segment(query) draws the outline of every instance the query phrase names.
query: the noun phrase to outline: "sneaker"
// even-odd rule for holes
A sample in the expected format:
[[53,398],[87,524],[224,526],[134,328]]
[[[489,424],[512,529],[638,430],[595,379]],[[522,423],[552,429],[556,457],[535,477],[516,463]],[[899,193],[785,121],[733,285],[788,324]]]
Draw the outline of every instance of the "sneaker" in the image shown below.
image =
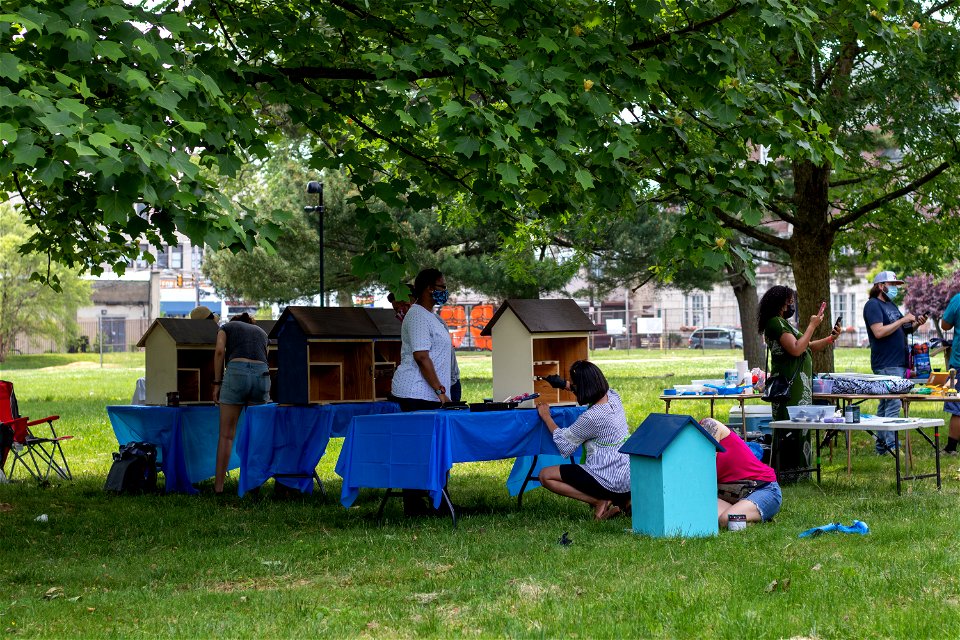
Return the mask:
[[959,452],[955,449],[956,450],[952,450],[942,449],[940,452],[941,456],[958,456]]

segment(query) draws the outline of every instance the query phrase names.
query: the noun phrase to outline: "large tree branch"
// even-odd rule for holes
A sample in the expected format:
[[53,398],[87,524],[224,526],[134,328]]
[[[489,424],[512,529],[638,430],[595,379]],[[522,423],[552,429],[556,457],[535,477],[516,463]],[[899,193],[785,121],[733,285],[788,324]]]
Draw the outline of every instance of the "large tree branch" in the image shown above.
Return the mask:
[[790,245],[789,240],[746,224],[741,220],[726,213],[715,207],[710,210],[714,215],[725,224],[730,227],[757,241],[777,248],[789,253]]
[[933,180],[953,165],[951,161],[944,161],[926,174],[900,188],[890,192],[866,204],[859,207],[844,215],[835,218],[828,224],[833,233],[838,232],[842,227],[855,221],[869,213],[903,196],[913,192],[925,184]]
[[701,22],[691,22],[679,30],[666,32],[649,39],[636,42],[628,48],[631,51],[638,51],[658,46],[669,42],[673,37],[702,31],[726,19],[740,11],[744,7],[739,2],[735,2],[732,6],[725,11]]
[[945,0],[945,1],[931,7],[922,13],[922,16],[929,17],[939,12],[956,5],[958,0]]

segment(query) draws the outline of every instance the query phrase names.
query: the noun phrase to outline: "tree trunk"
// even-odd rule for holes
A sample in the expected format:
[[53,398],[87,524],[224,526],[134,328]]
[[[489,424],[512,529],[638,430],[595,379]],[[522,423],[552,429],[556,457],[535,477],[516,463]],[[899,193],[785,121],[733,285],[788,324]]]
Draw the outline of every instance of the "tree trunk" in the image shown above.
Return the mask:
[[745,266],[739,258],[735,256],[733,265],[728,265],[727,269],[737,301],[741,322],[744,355],[744,359],[748,361],[750,368],[763,368],[765,360],[763,341],[761,336],[758,332],[757,320],[758,298],[756,285],[745,276],[744,271]]
[[[795,223],[789,251],[799,300],[799,328],[802,333],[807,327],[811,317],[817,314],[821,303],[827,303],[823,321],[814,334],[813,339],[825,338],[831,331],[830,320],[832,314],[830,308],[830,251],[834,241],[834,236],[827,226],[829,207],[829,189],[828,182],[831,171],[830,164],[816,165],[808,161],[794,162],[795,202]],[[813,372],[832,372],[834,368],[833,348],[813,353]]]

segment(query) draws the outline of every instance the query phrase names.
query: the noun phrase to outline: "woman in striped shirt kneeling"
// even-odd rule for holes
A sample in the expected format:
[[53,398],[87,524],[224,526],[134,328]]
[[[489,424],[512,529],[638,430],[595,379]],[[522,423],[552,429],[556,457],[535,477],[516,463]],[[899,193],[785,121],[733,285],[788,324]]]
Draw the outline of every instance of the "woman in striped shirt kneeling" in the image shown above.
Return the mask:
[[595,519],[605,520],[628,509],[630,502],[629,457],[618,450],[629,436],[625,413],[619,395],[610,388],[601,370],[591,362],[580,360],[570,366],[570,382],[556,375],[545,378],[554,388],[565,389],[574,393],[579,404],[590,406],[569,428],[560,428],[551,417],[549,406],[545,401],[537,404],[538,413],[550,431],[561,455],[569,458],[582,444],[587,452],[584,465],[566,464],[546,467],[539,473],[539,483],[552,492],[584,502],[593,507]]

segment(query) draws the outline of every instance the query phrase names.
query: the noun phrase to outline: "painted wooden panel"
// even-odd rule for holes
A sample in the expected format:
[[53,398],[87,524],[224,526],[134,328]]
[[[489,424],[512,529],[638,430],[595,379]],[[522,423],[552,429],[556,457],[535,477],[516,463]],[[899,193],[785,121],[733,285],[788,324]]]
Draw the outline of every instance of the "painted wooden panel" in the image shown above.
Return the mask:
[[156,327],[147,337],[145,345],[145,369],[146,399],[147,405],[165,405],[167,401],[166,393],[177,390],[177,349],[176,344],[172,337],[160,327]]
[[523,393],[532,393],[534,389],[533,382],[533,356],[531,335],[511,310],[507,309],[492,329],[493,348],[492,363],[494,401],[501,401],[508,397]]
[[671,443],[660,459],[631,455],[631,489],[633,528],[635,532],[656,537],[702,537],[718,535],[717,510],[716,454],[714,446],[694,426],[686,427]]

